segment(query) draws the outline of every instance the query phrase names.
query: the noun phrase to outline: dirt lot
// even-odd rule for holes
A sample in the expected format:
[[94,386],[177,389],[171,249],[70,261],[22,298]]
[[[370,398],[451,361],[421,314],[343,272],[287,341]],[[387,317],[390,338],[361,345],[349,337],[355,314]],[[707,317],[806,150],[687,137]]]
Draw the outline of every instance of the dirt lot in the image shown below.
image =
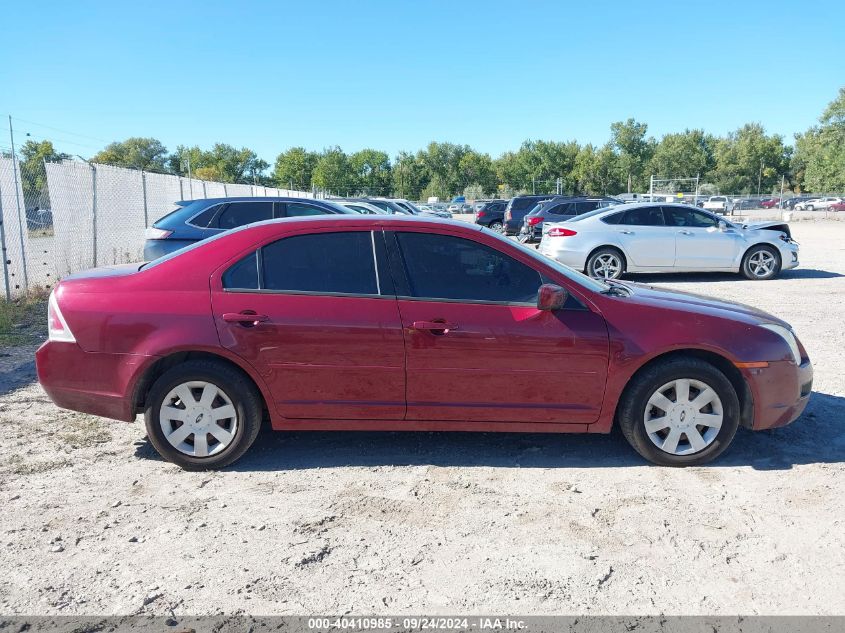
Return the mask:
[[729,275],[649,276],[638,279],[754,304],[792,322],[816,365],[815,395],[804,417],[789,428],[761,433],[739,432],[732,449],[712,466],[677,470],[647,466],[618,436],[306,433],[265,435],[237,466],[222,473],[188,473],[160,460],[146,440],[142,423],[122,424],[56,409],[34,381],[31,344],[0,351],[0,613],[97,614],[125,613],[196,614],[242,611],[260,614],[358,613],[538,613],[845,614],[845,364],[845,222],[795,223],[803,266],[772,282],[748,282]]

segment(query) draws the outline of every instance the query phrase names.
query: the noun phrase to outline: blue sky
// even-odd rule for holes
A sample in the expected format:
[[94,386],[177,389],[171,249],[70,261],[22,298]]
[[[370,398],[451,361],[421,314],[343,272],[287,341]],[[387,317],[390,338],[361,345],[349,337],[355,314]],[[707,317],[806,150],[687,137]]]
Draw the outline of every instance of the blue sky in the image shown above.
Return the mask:
[[[648,123],[651,135],[697,127],[721,135],[753,120],[788,138],[812,125],[845,80],[845,1],[695,2],[501,2],[497,1],[247,2],[40,2],[32,0],[5,3],[0,28],[0,113],[13,115],[18,137],[52,138],[60,150],[89,156],[109,141],[134,136],[154,136],[172,150],[179,144],[209,146],[217,141],[250,147],[271,163],[280,150],[297,145],[316,150],[335,144],[350,152],[369,146],[387,151],[416,150],[432,140],[465,143],[496,156],[529,138],[604,143],[612,121],[633,117]],[[8,146],[7,134],[0,132],[0,146]]]

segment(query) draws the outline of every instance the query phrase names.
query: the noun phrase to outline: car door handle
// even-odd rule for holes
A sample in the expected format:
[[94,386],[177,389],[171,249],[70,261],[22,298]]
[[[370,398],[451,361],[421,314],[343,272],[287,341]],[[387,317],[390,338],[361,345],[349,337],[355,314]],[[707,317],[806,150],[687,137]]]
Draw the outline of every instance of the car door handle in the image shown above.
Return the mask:
[[623,230],[619,232],[622,234],[629,235],[633,235],[634,233],[634,231],[627,230]]
[[253,324],[251,325],[256,325],[261,322],[269,321],[269,316],[254,313],[247,311],[239,313],[224,313],[222,316],[223,321],[230,323],[238,323],[246,325]]
[[459,326],[443,321],[414,321],[412,325],[412,329],[419,330],[425,330],[438,333],[447,333],[451,330],[455,330]]
[[679,234],[684,235],[692,235],[694,234],[690,231],[689,231],[681,230],[683,231],[678,231]]

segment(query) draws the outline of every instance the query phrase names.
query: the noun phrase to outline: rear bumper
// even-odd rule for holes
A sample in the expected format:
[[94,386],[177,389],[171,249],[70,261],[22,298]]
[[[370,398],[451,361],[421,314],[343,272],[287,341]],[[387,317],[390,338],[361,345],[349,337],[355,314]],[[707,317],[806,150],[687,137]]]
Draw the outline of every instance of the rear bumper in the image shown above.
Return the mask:
[[586,266],[586,253],[582,250],[578,250],[568,249],[558,242],[563,241],[562,239],[546,237],[540,244],[538,250],[540,253],[574,269],[582,272]]
[[118,420],[131,421],[135,419],[135,409],[132,400],[132,386],[144,368],[154,361],[155,357],[130,354],[113,354],[86,352],[75,343],[55,342],[47,341],[36,351],[36,366],[39,382],[53,402],[59,407]]
[[752,370],[744,370],[746,379],[751,388],[754,402],[754,416],[752,426],[752,430],[762,430],[785,426],[796,420],[803,412],[809,402],[813,379],[813,368],[811,362],[808,360],[799,366],[787,361],[772,362],[767,368]]

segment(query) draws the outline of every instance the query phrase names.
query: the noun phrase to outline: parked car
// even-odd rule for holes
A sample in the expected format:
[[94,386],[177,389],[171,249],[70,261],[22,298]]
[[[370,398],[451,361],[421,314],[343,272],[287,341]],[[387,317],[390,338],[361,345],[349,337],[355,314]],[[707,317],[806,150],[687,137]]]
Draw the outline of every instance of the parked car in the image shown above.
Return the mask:
[[451,213],[459,213],[461,212],[462,204],[456,203],[450,203],[447,207],[447,211]]
[[792,197],[784,201],[783,208],[793,210],[796,204],[803,202],[811,198],[807,196],[798,196],[796,197]]
[[176,202],[177,208],[145,230],[144,259],[148,261],[162,257],[175,251],[233,228],[268,219],[328,214],[348,214],[356,212],[334,202],[307,198],[284,198],[229,197]]
[[781,202],[781,198],[769,198],[761,201],[760,203],[760,207],[765,209],[769,209],[774,208],[779,206]]
[[475,223],[489,228],[500,233],[503,229],[503,222],[504,214],[508,201],[506,200],[494,200],[483,203],[475,213]]
[[369,204],[381,209],[387,214],[396,215],[412,215],[411,211],[391,200],[383,198],[348,198],[344,199],[332,199],[332,202],[343,204],[345,202],[361,202]]
[[842,199],[837,197],[822,197],[820,198],[814,198],[797,203],[794,207],[795,210],[804,210],[808,211],[821,210],[827,210],[831,205],[842,201]]
[[544,195],[517,196],[511,199],[506,207],[503,220],[504,228],[505,235],[518,235],[522,225],[524,218],[539,202],[554,197],[552,194]]
[[366,215],[389,215],[388,211],[378,207],[368,202],[356,201],[349,201],[343,200],[341,201],[334,201],[339,204],[358,213]]
[[724,196],[711,196],[701,204],[701,208],[717,213],[724,214],[732,210],[732,206],[728,197]]
[[602,197],[588,197],[557,196],[540,202],[525,216],[520,233],[520,239],[527,242],[533,242],[541,238],[544,221],[557,222],[565,221],[579,215],[600,208],[604,208],[622,203],[622,201],[614,198]]
[[636,203],[596,210],[562,223],[546,223],[538,251],[558,261],[595,277],[616,279],[628,272],[685,272],[708,271],[738,272],[753,280],[772,279],[782,270],[798,267],[798,244],[792,240],[788,224],[781,222],[768,222],[740,225],[734,224],[717,215],[687,205]]
[[757,200],[753,199],[735,199],[733,202],[733,211],[739,211],[744,210],[757,209],[761,207]]
[[845,211],[845,201],[839,201],[841,202],[834,203],[829,206],[828,210],[831,211]]
[[[805,350],[786,322],[748,306],[643,285],[591,279],[503,236],[465,224],[405,216],[364,216],[352,214],[263,222],[230,231],[143,266],[121,265],[68,276],[58,283],[49,300],[49,340],[36,352],[37,377],[48,395],[60,407],[129,422],[143,411],[149,440],[162,457],[192,471],[223,468],[243,456],[256,439],[266,414],[273,430],[367,430],[557,432],[608,433],[615,421],[636,452],[654,463],[679,467],[711,461],[727,448],[740,425],[757,431],[789,424],[802,413],[810,397],[813,368]],[[467,384],[484,386],[467,396]]]

